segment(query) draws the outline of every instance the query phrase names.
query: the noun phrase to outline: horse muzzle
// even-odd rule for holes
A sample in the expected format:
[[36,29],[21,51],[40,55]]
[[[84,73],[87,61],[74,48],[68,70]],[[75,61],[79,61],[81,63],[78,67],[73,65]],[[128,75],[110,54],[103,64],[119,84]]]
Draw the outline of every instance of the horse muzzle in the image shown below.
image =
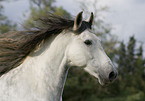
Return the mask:
[[105,65],[101,68],[98,69],[98,79],[100,84],[103,85],[113,82],[117,77],[118,73],[116,69],[113,65],[109,64],[110,65]]

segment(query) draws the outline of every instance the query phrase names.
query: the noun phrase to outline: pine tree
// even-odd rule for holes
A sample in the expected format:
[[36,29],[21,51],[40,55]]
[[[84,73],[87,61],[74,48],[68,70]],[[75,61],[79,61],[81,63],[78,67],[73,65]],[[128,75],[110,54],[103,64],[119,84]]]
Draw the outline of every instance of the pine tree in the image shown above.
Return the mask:
[[144,73],[144,68],[145,70],[144,65],[143,52],[143,48],[141,44],[140,46],[137,53],[136,66],[137,68],[136,73],[140,74],[142,77]]
[[137,56],[141,58],[143,58],[143,48],[142,44],[141,44],[138,50]]
[[117,60],[119,70],[119,74],[122,76],[125,74],[126,70],[126,63],[127,65],[126,61],[127,57],[126,51],[126,47],[123,41],[122,43],[121,41],[120,46],[118,54],[118,58],[119,56],[118,62]]
[[127,52],[127,58],[126,62],[128,63],[127,66],[128,72],[131,74],[135,71],[136,67],[135,63],[136,65],[135,52],[136,41],[134,37],[135,36],[131,36],[129,42],[128,41]]
[[[123,42],[120,44],[120,48],[118,54],[119,52],[118,57],[119,57],[117,62],[119,70],[118,84],[121,85],[114,89],[120,89],[121,94],[123,94],[125,91],[126,95],[124,96],[128,96],[129,99],[129,96],[127,95],[133,95],[138,92],[141,93],[145,91],[145,85],[144,87],[145,83],[144,78],[145,77],[143,72],[144,72],[143,55],[143,48],[141,44],[137,50],[136,47],[136,40],[133,35],[132,38],[131,36],[128,43],[126,46]],[[145,99],[143,97],[139,97],[140,101],[144,101],[141,99]],[[127,45],[127,50],[126,48]]]

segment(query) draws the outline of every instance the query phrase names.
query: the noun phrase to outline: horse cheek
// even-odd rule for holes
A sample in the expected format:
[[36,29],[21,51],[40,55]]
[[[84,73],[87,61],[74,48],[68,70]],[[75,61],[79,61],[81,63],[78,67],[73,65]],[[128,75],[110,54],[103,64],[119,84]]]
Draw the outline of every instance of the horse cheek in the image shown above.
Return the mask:
[[85,52],[82,52],[80,48],[75,48],[71,49],[68,53],[68,56],[69,60],[72,64],[74,66],[81,67],[85,66],[87,62],[87,58],[84,53]]

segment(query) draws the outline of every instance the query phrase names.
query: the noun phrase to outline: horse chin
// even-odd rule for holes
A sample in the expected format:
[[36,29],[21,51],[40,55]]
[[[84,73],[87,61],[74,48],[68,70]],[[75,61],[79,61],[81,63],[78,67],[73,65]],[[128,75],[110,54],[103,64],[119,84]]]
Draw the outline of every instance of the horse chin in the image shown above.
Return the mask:
[[102,77],[97,73],[90,71],[91,70],[87,68],[87,67],[83,69],[85,69],[85,71],[86,71],[91,75],[98,79],[98,81],[102,86],[106,84],[104,79],[102,78],[104,77]]
[[104,86],[105,84],[101,78],[98,78],[98,83],[99,81],[100,85]]
[[102,86],[110,84],[110,82],[104,78],[99,75],[97,78],[98,78],[98,81]]
[[96,74],[92,76],[95,76],[98,80],[99,84],[103,86],[108,83],[105,82],[105,81],[100,75]]

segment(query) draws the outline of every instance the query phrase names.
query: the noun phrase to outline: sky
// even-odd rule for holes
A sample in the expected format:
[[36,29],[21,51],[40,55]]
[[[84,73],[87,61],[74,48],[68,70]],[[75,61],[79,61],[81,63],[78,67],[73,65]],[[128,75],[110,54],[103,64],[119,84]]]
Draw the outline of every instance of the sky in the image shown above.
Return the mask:
[[[105,15],[105,21],[110,24],[111,24],[113,29],[112,32],[113,34],[117,35],[119,40],[122,41],[123,39],[126,43],[127,42],[130,36],[134,35],[138,42],[142,42],[145,44],[145,6],[145,0],[98,0],[100,1],[99,4],[101,6],[106,6],[109,8]],[[23,19],[23,14],[24,12],[28,12],[29,8],[29,0],[17,0],[19,1],[2,3],[3,4],[5,9],[5,13],[9,18],[11,20],[18,23],[19,25]],[[55,5],[60,6],[61,6],[73,15],[77,15],[77,13],[81,11],[80,5],[79,1],[88,1],[86,0],[55,0],[57,1]],[[94,0],[89,0],[89,2],[93,1]],[[145,45],[144,46],[144,51],[145,49]]]

